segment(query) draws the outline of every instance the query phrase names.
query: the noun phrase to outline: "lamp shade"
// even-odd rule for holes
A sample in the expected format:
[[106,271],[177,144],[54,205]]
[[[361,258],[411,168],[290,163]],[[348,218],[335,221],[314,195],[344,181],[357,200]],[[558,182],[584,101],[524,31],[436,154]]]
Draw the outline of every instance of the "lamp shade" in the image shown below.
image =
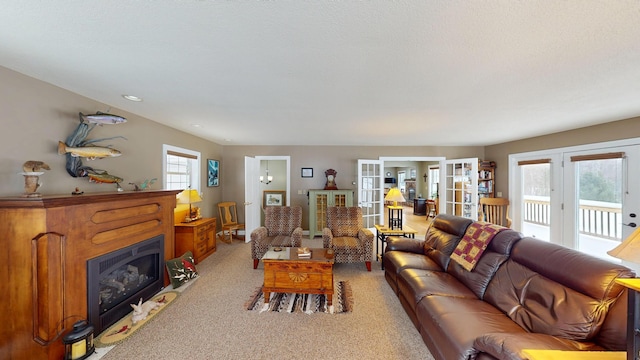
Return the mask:
[[404,202],[406,201],[401,192],[397,187],[393,187],[395,188],[391,188],[385,197],[385,201],[392,201],[394,202],[394,206],[397,206],[397,202]]
[[180,204],[190,204],[199,202],[203,201],[199,194],[197,190],[193,189],[185,189],[177,195],[177,203]]
[[622,260],[636,263],[640,263],[640,228],[638,228],[628,237],[619,245],[613,249],[606,253]]

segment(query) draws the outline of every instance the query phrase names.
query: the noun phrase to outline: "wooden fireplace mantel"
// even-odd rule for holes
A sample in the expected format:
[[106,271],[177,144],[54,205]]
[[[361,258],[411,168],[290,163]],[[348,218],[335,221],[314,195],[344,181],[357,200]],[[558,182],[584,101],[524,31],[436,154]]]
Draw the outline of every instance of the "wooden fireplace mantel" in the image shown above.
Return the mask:
[[[0,328],[0,358],[17,359],[61,359],[64,353],[61,338],[78,319],[87,319],[87,287],[86,264],[87,260],[128,246],[161,234],[165,236],[164,260],[174,258],[174,211],[177,191],[149,190],[138,192],[119,192],[76,195],[44,196],[40,198],[0,198],[0,260],[2,264],[0,287],[0,308],[7,310],[11,319]],[[165,286],[169,282],[165,276]]]

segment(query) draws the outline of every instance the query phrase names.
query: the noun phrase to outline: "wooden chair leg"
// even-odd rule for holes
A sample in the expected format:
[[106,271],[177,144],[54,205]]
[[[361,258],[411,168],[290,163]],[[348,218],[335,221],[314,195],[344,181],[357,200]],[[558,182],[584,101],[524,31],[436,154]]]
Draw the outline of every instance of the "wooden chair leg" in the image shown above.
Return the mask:
[[253,259],[253,268],[256,269],[258,265],[259,261],[259,259]]

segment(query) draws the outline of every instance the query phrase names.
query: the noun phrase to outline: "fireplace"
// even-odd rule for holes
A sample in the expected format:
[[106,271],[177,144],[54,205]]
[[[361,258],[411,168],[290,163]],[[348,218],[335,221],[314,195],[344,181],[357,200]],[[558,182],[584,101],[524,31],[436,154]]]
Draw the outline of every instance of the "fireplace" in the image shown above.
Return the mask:
[[87,260],[87,309],[88,321],[95,327],[95,333],[100,333],[132,311],[130,304],[137,304],[140,299],[146,301],[161,290],[163,286],[164,252],[164,235],[158,235],[149,239],[109,253]]

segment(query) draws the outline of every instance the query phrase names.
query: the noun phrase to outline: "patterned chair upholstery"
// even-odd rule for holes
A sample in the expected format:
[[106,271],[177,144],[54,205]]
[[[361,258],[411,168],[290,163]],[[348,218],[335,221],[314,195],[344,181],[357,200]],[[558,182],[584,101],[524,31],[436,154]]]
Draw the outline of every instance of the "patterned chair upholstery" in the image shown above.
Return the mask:
[[371,263],[373,256],[373,245],[374,235],[369,229],[363,228],[362,211],[361,207],[330,207],[326,209],[327,219],[327,227],[323,229],[323,247],[333,249],[334,253],[334,261],[337,263],[347,263],[364,262],[368,271],[371,271]]
[[302,217],[302,208],[299,206],[269,206],[265,208],[265,225],[253,230],[250,236],[253,262],[254,269],[256,269],[260,260],[268,250],[269,246],[286,247],[300,247],[302,242],[302,235],[303,231],[301,227]]

